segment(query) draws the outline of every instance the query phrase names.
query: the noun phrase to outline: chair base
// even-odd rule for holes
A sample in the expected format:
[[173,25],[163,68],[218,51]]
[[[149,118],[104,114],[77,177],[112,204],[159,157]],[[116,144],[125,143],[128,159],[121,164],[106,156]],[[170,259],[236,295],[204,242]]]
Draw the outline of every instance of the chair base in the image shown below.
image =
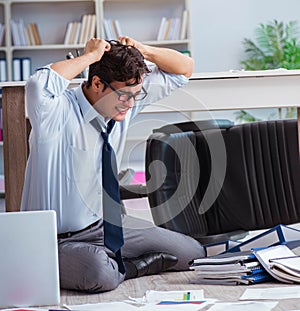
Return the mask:
[[229,240],[236,241],[242,239],[248,235],[250,233],[247,231],[241,230],[238,230],[234,231],[225,233],[207,236],[204,236],[196,238],[200,243],[204,245],[206,244],[210,244],[227,241]]

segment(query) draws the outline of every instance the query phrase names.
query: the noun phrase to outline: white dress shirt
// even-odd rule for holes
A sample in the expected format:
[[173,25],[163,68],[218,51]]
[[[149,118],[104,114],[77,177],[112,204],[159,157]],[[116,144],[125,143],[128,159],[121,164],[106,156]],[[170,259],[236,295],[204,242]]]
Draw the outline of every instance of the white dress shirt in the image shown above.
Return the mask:
[[[74,88],[68,88],[70,82],[51,69],[49,65],[39,69],[28,81],[26,85],[26,105],[28,115],[32,128],[29,140],[30,152],[27,163],[21,208],[23,210],[55,210],[57,215],[57,225],[58,233],[80,230],[102,217],[102,175],[101,158],[103,141],[101,135],[90,122],[96,118],[102,129],[106,129],[106,123],[104,119],[92,106],[85,97],[82,90],[82,85]],[[126,139],[127,130],[131,119],[148,104],[155,102],[167,96],[174,90],[186,84],[188,80],[185,76],[179,75],[167,74],[159,70],[155,64],[147,63],[152,72],[144,78],[143,85],[148,94],[144,100],[140,101],[128,112],[124,121],[116,123],[110,136],[109,140],[115,151],[119,167],[121,161]]]

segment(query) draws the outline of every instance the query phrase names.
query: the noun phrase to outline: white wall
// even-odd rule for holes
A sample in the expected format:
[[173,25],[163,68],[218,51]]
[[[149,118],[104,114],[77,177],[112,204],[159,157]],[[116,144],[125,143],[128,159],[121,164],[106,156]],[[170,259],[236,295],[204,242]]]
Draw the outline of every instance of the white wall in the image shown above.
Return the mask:
[[195,60],[195,72],[220,71],[226,71],[232,69],[241,69],[240,61],[244,58],[242,40],[245,38],[253,38],[255,28],[261,23],[265,23],[275,19],[286,22],[293,20],[298,20],[300,26],[300,0],[190,0],[192,43],[192,54]]

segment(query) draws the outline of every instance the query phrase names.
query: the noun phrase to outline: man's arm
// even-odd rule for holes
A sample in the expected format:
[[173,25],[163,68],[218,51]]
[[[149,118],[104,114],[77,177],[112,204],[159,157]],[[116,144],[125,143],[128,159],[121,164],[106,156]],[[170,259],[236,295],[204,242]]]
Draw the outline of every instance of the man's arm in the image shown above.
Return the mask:
[[189,78],[193,72],[194,66],[194,60],[190,57],[183,54],[175,50],[167,48],[154,47],[143,44],[128,37],[122,37],[118,40],[123,44],[132,45],[138,49],[143,55],[145,59],[154,63],[162,70],[166,72],[176,74],[180,74],[185,76]]
[[94,62],[99,61],[104,53],[105,52],[110,50],[110,44],[106,40],[97,38],[92,38],[87,42],[85,47],[84,52],[81,56],[71,59],[68,59],[51,64],[51,68],[66,79],[71,80],[79,74],[87,67]]

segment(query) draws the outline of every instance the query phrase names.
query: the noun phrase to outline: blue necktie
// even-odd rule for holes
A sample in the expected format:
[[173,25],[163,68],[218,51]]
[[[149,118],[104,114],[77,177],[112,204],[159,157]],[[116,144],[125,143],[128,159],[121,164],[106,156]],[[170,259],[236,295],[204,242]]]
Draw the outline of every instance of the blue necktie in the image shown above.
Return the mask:
[[125,268],[121,254],[121,248],[124,243],[122,225],[121,215],[120,194],[119,183],[117,179],[117,167],[115,153],[108,141],[108,137],[115,123],[115,120],[109,120],[107,128],[107,132],[101,132],[104,141],[102,155],[102,172],[103,194],[103,214],[104,236],[104,242],[105,246],[115,253],[119,269],[119,270],[123,275],[125,272]]

